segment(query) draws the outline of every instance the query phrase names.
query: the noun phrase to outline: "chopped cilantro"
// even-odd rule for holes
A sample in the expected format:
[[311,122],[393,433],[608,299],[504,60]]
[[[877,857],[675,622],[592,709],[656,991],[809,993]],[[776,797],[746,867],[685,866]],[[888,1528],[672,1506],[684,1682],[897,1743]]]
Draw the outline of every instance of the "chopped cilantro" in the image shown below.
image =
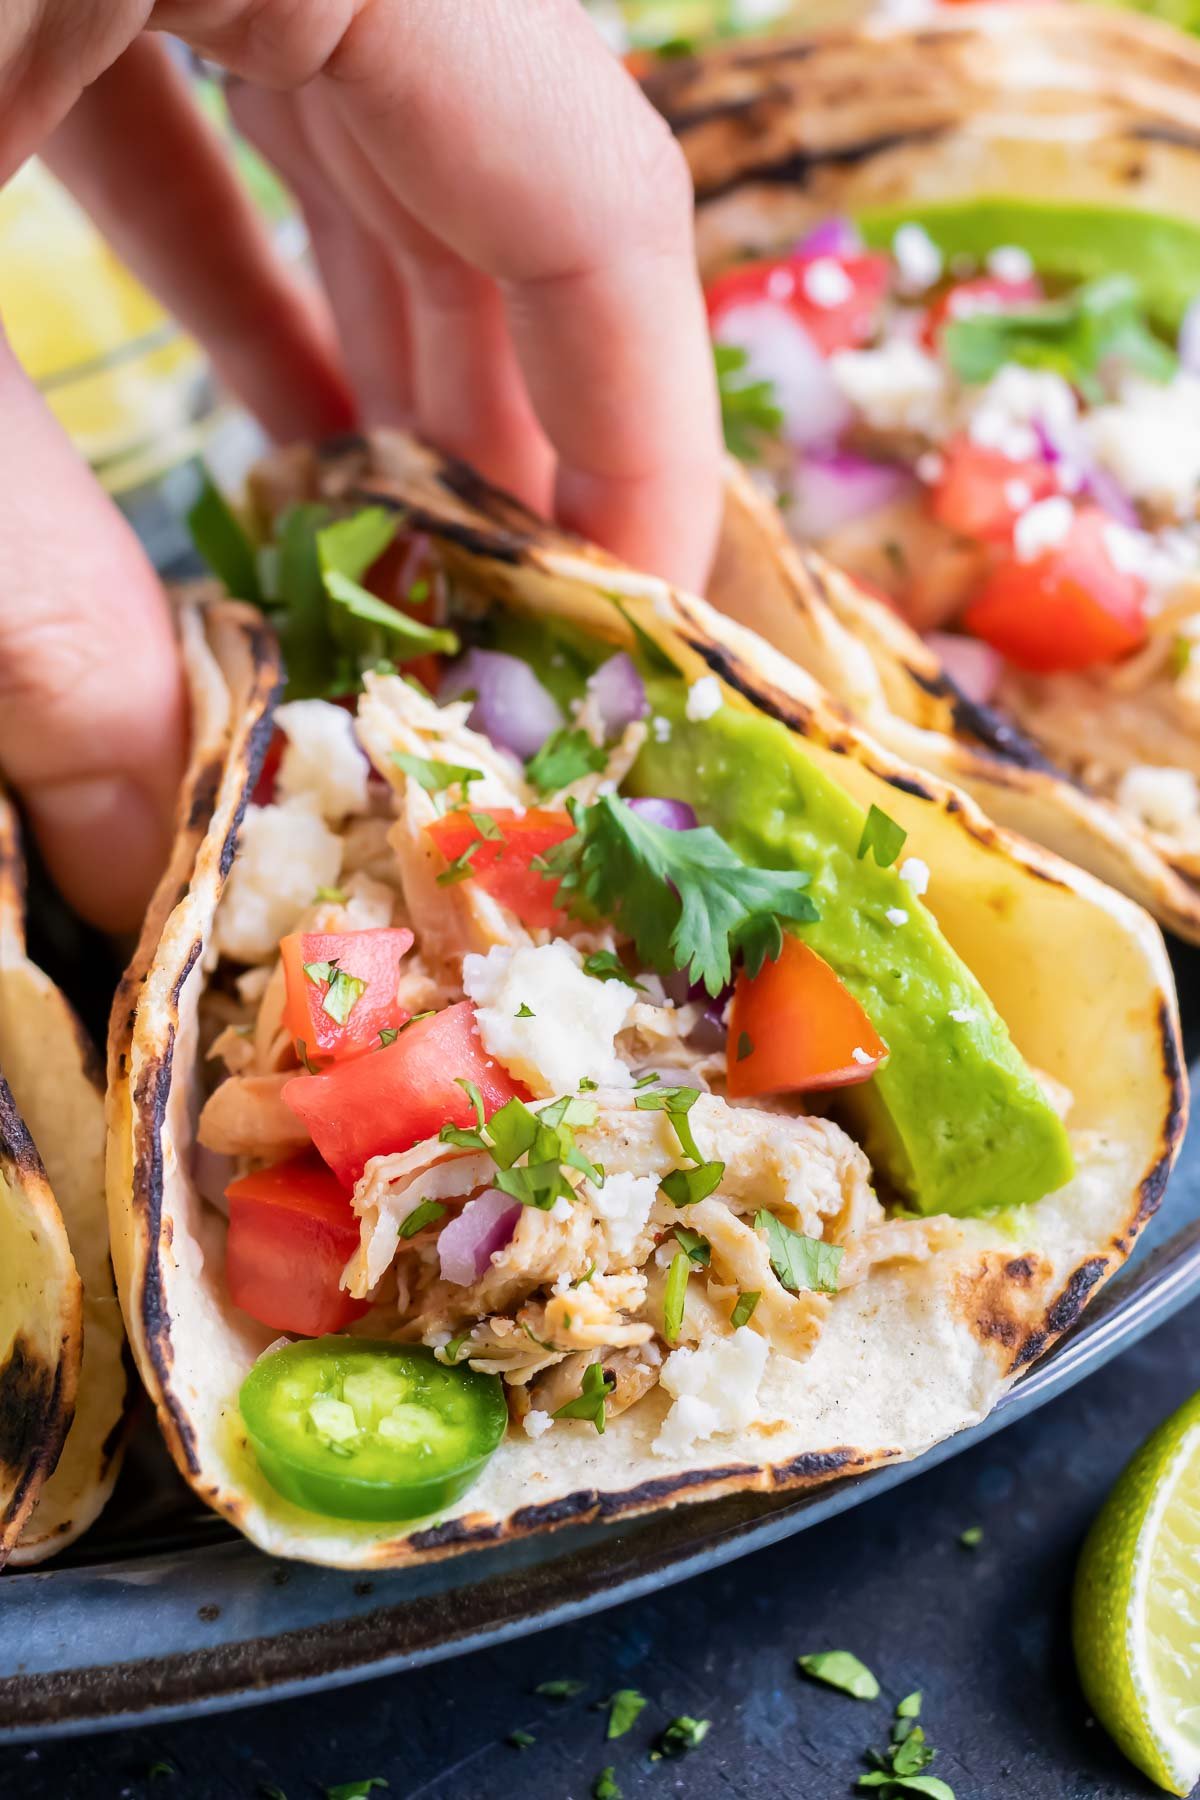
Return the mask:
[[591,1077],[586,1076],[580,1079],[579,1086],[579,1091],[596,1091],[599,1084]]
[[399,1028],[393,1027],[387,1027],[380,1030],[378,1034],[381,1047],[387,1047],[395,1041],[399,1034]]
[[518,1728],[509,1733],[506,1742],[511,1746],[519,1750],[523,1750],[531,1746],[536,1742],[536,1738],[525,1730]]
[[297,1037],[294,1041],[294,1046],[298,1059],[308,1074],[316,1074],[320,1071],[314,1064],[308,1054],[306,1041]]
[[1195,646],[1191,638],[1179,633],[1172,641],[1168,655],[1167,668],[1169,675],[1174,679],[1178,679],[1189,666]]
[[317,549],[320,566],[324,573],[332,572],[358,581],[394,540],[398,527],[398,518],[382,506],[368,506],[345,518],[325,526],[317,535]]
[[315,895],[317,901],[335,904],[345,904],[348,897],[345,891],[336,887],[318,886]]
[[537,1163],[531,1162],[519,1167],[497,1170],[494,1185],[521,1204],[549,1212],[559,1198],[574,1201],[574,1190],[564,1175],[562,1163],[558,1158]]
[[736,1060],[741,1063],[754,1053],[754,1045],[748,1033],[743,1031],[739,1034],[736,1052]]
[[404,658],[431,653],[455,655],[459,648],[459,640],[454,632],[426,625],[376,597],[354,580],[333,569],[323,571],[325,590],[330,600],[355,620],[369,625],[393,639],[401,646]]
[[696,1144],[687,1116],[699,1096],[699,1089],[686,1087],[657,1087],[650,1091],[643,1091],[635,1096],[635,1109],[646,1111],[665,1111],[668,1115],[683,1153],[699,1165],[704,1160]]
[[462,852],[448,863],[446,869],[440,872],[436,878],[437,885],[442,886],[454,885],[469,878],[472,874],[471,861],[482,840],[475,839],[465,847]]
[[969,384],[983,384],[1008,363],[1055,372],[1072,384],[1094,405],[1106,397],[1099,371],[1107,360],[1117,358],[1134,373],[1159,381],[1169,381],[1177,363],[1173,354],[1148,326],[1135,279],[1127,274],[1114,274],[1086,283],[1072,294],[1018,308],[977,311],[949,320],[940,337],[944,353],[957,379]]
[[476,1083],[468,1078],[455,1078],[455,1084],[460,1086],[467,1095],[470,1101],[476,1118],[477,1127],[481,1132],[486,1122],[486,1113],[481,1093]]
[[536,1017],[535,1013],[527,1004],[523,1002],[514,1016],[519,1019],[532,1018]]
[[471,1334],[467,1332],[452,1338],[440,1349],[444,1360],[451,1365],[457,1364],[464,1344],[468,1342]]
[[147,1780],[155,1780],[161,1778],[173,1778],[177,1772],[176,1768],[169,1760],[163,1759],[152,1764],[147,1771]]
[[556,1678],[538,1684],[534,1690],[537,1695],[555,1700],[573,1698],[583,1691],[586,1685],[583,1681],[571,1678]]
[[489,814],[470,810],[468,817],[479,833],[481,839],[486,841],[503,842],[503,832],[494,817]]
[[739,952],[751,977],[782,949],[781,919],[811,922],[819,915],[806,890],[810,878],[802,871],[756,869],[746,865],[710,826],[675,831],[643,817],[614,795],[603,795],[591,806],[575,810],[576,835],[551,849],[543,859],[547,874],[560,880],[559,903],[593,909],[618,924],[632,936],[642,963],[665,974],[682,969],[715,998],[730,980],[733,956]]
[[557,792],[587,774],[599,772],[608,761],[604,747],[593,744],[586,731],[581,728],[564,727],[553,732],[525,766],[526,776],[541,796]]
[[896,1716],[898,1720],[913,1719],[920,1717],[922,1702],[922,1691],[917,1690],[904,1697],[896,1706]]
[[625,1735],[634,1725],[647,1704],[646,1699],[636,1689],[626,1688],[615,1691],[607,1703],[609,1715],[605,1738],[612,1740]]
[[741,1291],[731,1314],[731,1323],[735,1329],[748,1324],[761,1297],[761,1291]]
[[982,1544],[984,1536],[983,1527],[976,1525],[965,1529],[960,1535],[959,1541],[962,1546],[969,1549],[976,1549]]
[[852,1653],[845,1651],[832,1651],[799,1656],[797,1660],[798,1667],[810,1677],[858,1699],[873,1700],[879,1696],[879,1684],[872,1672]]
[[286,1794],[277,1785],[270,1783],[258,1783],[255,1793],[263,1800],[287,1800]]
[[605,950],[593,953],[586,957],[583,964],[585,973],[603,982],[616,980],[640,992],[645,992],[643,985],[635,980],[625,968],[620,959],[614,952]]
[[639,1090],[655,1084],[659,1082],[660,1078],[659,1073],[651,1071],[645,1074],[636,1080],[634,1084],[635,1088]]
[[455,785],[461,785],[465,796],[471,782],[482,779],[482,771],[467,766],[423,758],[403,752],[392,752],[392,761],[429,794],[440,794]]
[[663,1302],[663,1336],[670,1345],[677,1343],[682,1325],[687,1287],[691,1266],[691,1260],[687,1251],[681,1249],[672,1259],[665,1284]]
[[315,961],[310,963],[302,964],[302,970],[308,980],[314,985],[319,986],[332,980],[338,966],[337,962],[325,961]]
[[338,1785],[324,1787],[325,1800],[368,1800],[369,1795],[375,1788],[383,1789],[389,1786],[388,1780],[380,1777],[373,1777]]
[[706,1198],[718,1188],[725,1172],[724,1161],[703,1162],[696,1168],[673,1170],[660,1181],[660,1191],[677,1207],[687,1206]]
[[681,675],[681,671],[669,655],[633,616],[622,596],[609,592],[604,595],[620,615],[632,634],[638,658],[648,671],[658,674]]
[[754,380],[747,377],[748,351],[737,346],[715,343],[713,348],[725,443],[729,452],[743,462],[756,463],[761,461],[765,443],[778,435],[784,421],[773,385],[769,380]]
[[445,1215],[446,1207],[437,1202],[430,1200],[423,1200],[407,1215],[399,1227],[399,1238],[408,1239],[414,1236],[427,1225],[435,1222]]
[[330,981],[321,1001],[321,1009],[339,1024],[345,1025],[353,1009],[365,991],[367,984],[364,979],[352,976],[339,968]]
[[791,1292],[811,1291],[833,1293],[838,1292],[838,1271],[844,1252],[843,1248],[802,1234],[787,1226],[771,1212],[761,1208],[755,1215],[755,1228],[766,1233],[771,1266],[782,1285]]
[[880,1790],[882,1800],[897,1800],[901,1796],[911,1794],[926,1796],[926,1800],[955,1800],[953,1790],[941,1778],[924,1773],[938,1753],[927,1743],[923,1727],[916,1722],[921,1711],[922,1695],[917,1690],[902,1699],[897,1706],[889,1745],[884,1751],[872,1750],[866,1752],[871,1771],[859,1777],[857,1785],[860,1790]]
[[623,1800],[623,1791],[616,1782],[614,1776],[614,1767],[609,1765],[595,1779],[592,1789],[593,1800]]
[[262,604],[263,598],[254,545],[242,524],[206,471],[200,494],[187,515],[187,524],[196,550],[208,567],[222,582],[233,597],[258,605]]
[[712,1721],[705,1719],[696,1719],[688,1715],[681,1715],[671,1721],[660,1736],[656,1749],[652,1754],[652,1760],[659,1760],[664,1757],[675,1757],[697,1748],[707,1735]]
[[875,860],[880,867],[889,867],[897,860],[908,834],[888,815],[872,803],[869,808],[856,855],[860,861],[870,853],[874,854]]
[[709,1266],[711,1255],[711,1243],[702,1234],[684,1226],[674,1226],[674,1236],[694,1266],[705,1268]]
[[616,1377],[604,1370],[599,1361],[594,1361],[585,1368],[579,1396],[554,1412],[551,1416],[556,1419],[566,1418],[587,1420],[593,1423],[599,1435],[604,1433],[606,1421],[606,1399],[616,1386]]
[[538,1134],[539,1117],[516,1098],[507,1102],[494,1114],[488,1124],[488,1132],[493,1159],[501,1169],[511,1168],[523,1154],[531,1148]]
[[574,1290],[590,1282],[596,1272],[596,1265],[593,1261],[584,1273],[570,1284]]

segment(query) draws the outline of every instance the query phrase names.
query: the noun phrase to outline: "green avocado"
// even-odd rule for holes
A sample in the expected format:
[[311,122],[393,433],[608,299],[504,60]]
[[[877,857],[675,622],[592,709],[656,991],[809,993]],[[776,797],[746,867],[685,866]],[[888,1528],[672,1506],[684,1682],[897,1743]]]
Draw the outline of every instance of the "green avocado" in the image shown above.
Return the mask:
[[989,252],[1002,245],[1023,248],[1041,273],[1070,286],[1119,272],[1135,276],[1152,323],[1173,338],[1191,301],[1200,293],[1200,224],[1135,209],[1004,197],[982,197],[961,201],[872,210],[857,215],[856,222],[869,246],[888,250],[897,229],[906,222],[920,223],[948,260],[961,255],[983,265]]
[[[632,792],[686,798],[746,862],[762,867],[809,869],[819,921],[792,928],[837,970],[889,1048],[889,1057],[870,1081],[845,1093],[872,1161],[918,1212],[965,1215],[1032,1202],[1065,1184],[1075,1172],[1067,1135],[983,989],[946,941],[932,915],[895,871],[856,855],[865,819],[862,809],[807,757],[800,742],[778,722],[728,706],[702,723],[685,719],[683,683],[658,677],[646,682],[653,712],[672,721],[668,742],[647,741],[627,783]],[[904,925],[889,924],[885,913],[898,907],[909,915]],[[962,1022],[950,1018],[951,1010],[970,1014]]]
[[[920,1213],[974,1214],[1029,1203],[1064,1185],[1075,1172],[1067,1135],[980,985],[947,943],[933,917],[897,872],[856,855],[866,817],[860,807],[805,754],[801,741],[778,722],[728,706],[700,723],[686,720],[686,686],[678,676],[653,672],[641,661],[652,713],[672,721],[668,742],[648,738],[625,785],[629,793],[683,798],[747,862],[765,868],[793,867],[811,871],[810,893],[822,917],[797,929],[848,985],[890,1050],[874,1078],[844,1095],[871,1162]],[[574,629],[507,613],[492,620],[494,645],[529,662],[566,711],[607,649]],[[907,924],[892,926],[884,915],[896,907],[908,912]],[[962,1023],[949,1018],[951,1008],[972,1014]]]

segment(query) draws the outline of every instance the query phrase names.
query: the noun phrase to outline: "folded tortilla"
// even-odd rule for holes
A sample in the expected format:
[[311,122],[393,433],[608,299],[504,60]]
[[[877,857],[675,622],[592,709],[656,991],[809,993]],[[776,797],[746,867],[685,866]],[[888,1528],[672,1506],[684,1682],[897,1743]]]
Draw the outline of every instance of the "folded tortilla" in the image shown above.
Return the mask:
[[[1153,20],[1101,8],[1000,6],[948,9],[915,29],[872,20],[846,32],[754,45],[719,45],[699,56],[660,60],[644,84],[684,146],[696,186],[698,241],[706,280],[741,259],[778,253],[831,214],[858,217],[872,242],[885,242],[910,208],[926,217],[953,210],[948,242],[979,262],[1000,241],[997,208],[1013,198],[1031,201],[1028,248],[1040,269],[1074,283],[1106,272],[1123,242],[1153,317],[1173,330],[1200,285],[1200,45]],[[1000,823],[1036,840],[1129,893],[1179,936],[1200,940],[1200,869],[1194,852],[1080,781],[1090,761],[1105,762],[1105,714],[1094,689],[1071,677],[1023,683],[1021,724],[964,696],[931,649],[888,607],[809,550],[789,551],[780,532],[775,589],[733,576],[722,603],[811,672],[896,754],[964,788]],[[1152,750],[1165,728],[1154,693],[1113,695],[1126,733]],[[1109,259],[1100,264],[1074,225],[1091,208],[1104,209],[1110,219]],[[1195,746],[1162,755],[1200,773]]]
[[0,1154],[0,1353],[0,1563],[37,1564],[71,1544],[97,1517],[112,1490],[120,1465],[129,1399],[123,1330],[108,1253],[104,1175],[104,1096],[98,1058],[62,993],[25,955],[22,866],[13,810],[0,796]]
[[[433,535],[457,578],[488,604],[574,623],[619,648],[633,639],[611,595],[691,680],[715,674],[728,704],[782,721],[815,764],[864,806],[875,801],[908,831],[911,849],[937,872],[928,901],[945,936],[986,988],[1028,1060],[1075,1096],[1069,1124],[1078,1173],[1065,1187],[1007,1217],[958,1220],[952,1248],[921,1262],[883,1266],[836,1298],[809,1359],[768,1358],[758,1423],[678,1455],[652,1451],[668,1397],[657,1389],[598,1433],[581,1422],[534,1440],[511,1430],[474,1487],[441,1518],[391,1528],[325,1518],[290,1505],[265,1482],[248,1448],[237,1405],[240,1382],[274,1334],[231,1306],[223,1278],[224,1219],[197,1188],[198,1008],[214,960],[214,915],[238,847],[239,826],[267,742],[280,663],[270,634],[248,609],[191,597],[181,612],[200,734],[181,813],[199,839],[179,852],[192,874],[181,897],[175,868],[114,1010],[110,1052],[109,1198],[118,1280],[134,1353],[176,1463],[199,1495],[272,1553],[358,1569],[409,1563],[590,1518],[613,1519],[736,1490],[784,1491],[912,1455],[985,1415],[1008,1384],[1062,1333],[1124,1258],[1160,1199],[1184,1126],[1186,1103],[1171,972],[1157,928],[1139,908],[1084,873],[996,828],[969,798],[904,764],[851,723],[808,674],[716,610],[540,522],[466,469],[396,434],[286,464],[289,495],[401,509],[410,528]],[[279,505],[279,465],[256,489],[270,512]],[[744,539],[754,524],[735,499],[730,526]]]

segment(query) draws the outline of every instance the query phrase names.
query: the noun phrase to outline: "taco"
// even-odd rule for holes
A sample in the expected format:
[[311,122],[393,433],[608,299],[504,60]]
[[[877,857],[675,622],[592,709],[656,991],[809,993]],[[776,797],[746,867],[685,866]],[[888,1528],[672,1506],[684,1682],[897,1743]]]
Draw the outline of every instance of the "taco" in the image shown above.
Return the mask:
[[78,1019],[54,984],[29,960],[25,949],[22,863],[13,809],[0,795],[0,1152],[0,1357],[0,1566],[37,1564],[69,1545],[95,1520],[111,1492],[120,1464],[128,1399],[123,1330],[109,1259],[106,1223],[104,1096],[98,1061]]
[[743,615],[861,713],[870,730],[905,757],[966,787],[993,816],[1122,886],[1184,937],[1200,935],[1200,46],[1151,21],[1087,8],[948,9],[917,30],[870,22],[851,32],[660,62],[646,86],[683,143],[695,178],[699,240],[734,449],[757,460],[797,542],[820,553],[791,558],[790,599],[773,617]]
[[188,888],[131,970],[114,1016],[109,1182],[120,1287],[134,1351],[175,1460],[198,1494],[271,1552],[356,1568],[419,1560],[587,1518],[614,1518],[727,1491],[785,1489],[910,1455],[983,1415],[1121,1262],[1159,1199],[1183,1126],[1185,1105],[1171,976],[1157,929],[1129,900],[994,827],[967,798],[909,769],[850,724],[807,674],[712,609],[540,522],[468,471],[399,435],[276,459],[253,482],[257,553],[229,514],[204,537],[215,564],[274,608],[291,670],[287,700],[271,715],[279,665],[268,630],[247,609],[192,599],[184,623],[227,677],[230,727],[223,766],[195,764],[184,815],[206,823]]

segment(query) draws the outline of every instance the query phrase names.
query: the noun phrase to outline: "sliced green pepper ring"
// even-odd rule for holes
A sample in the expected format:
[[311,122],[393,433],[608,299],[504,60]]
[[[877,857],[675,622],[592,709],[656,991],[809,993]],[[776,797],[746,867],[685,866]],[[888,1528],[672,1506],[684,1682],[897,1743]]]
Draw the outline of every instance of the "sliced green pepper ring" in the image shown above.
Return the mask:
[[259,1360],[245,1380],[238,1396],[242,1418],[264,1476],[280,1494],[304,1509],[340,1519],[405,1520],[437,1512],[459,1498],[476,1478],[503,1438],[509,1420],[500,1378],[438,1362],[431,1348],[340,1335],[292,1343]]

